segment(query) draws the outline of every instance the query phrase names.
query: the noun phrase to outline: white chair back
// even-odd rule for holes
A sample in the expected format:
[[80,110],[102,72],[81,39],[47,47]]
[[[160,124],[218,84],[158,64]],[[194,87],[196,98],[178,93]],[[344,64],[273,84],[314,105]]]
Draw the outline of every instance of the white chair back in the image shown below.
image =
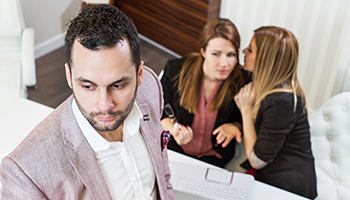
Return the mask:
[[[34,50],[34,38],[35,32],[33,28],[27,28],[26,29],[22,10],[20,0],[0,0],[0,25],[1,29],[0,34],[0,71],[3,76],[11,77],[12,78],[1,79],[0,84],[2,87],[1,91],[4,96],[16,98],[20,93],[20,97],[26,97],[26,86],[34,86],[36,83],[36,72]],[[0,104],[5,103],[0,100]]]
[[23,29],[25,26],[25,24],[20,4],[20,0],[0,0],[0,26],[2,27],[0,33],[0,38],[15,37],[21,37],[21,33]]
[[318,110],[312,113],[309,120],[311,129],[311,138],[313,154],[315,158],[315,163],[317,179],[318,200],[346,199],[350,199],[350,92],[345,92],[336,95],[323,104]]

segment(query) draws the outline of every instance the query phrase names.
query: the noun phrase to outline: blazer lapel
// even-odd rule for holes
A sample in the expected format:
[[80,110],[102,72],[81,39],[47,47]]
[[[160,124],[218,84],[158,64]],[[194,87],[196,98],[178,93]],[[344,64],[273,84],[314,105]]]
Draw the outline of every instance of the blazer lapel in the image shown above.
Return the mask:
[[91,148],[85,140],[76,150],[69,161],[86,187],[89,194],[93,199],[112,199],[106,183],[104,179],[103,174],[99,167]]
[[[161,148],[159,148],[161,144],[160,142],[161,132],[160,130],[159,133],[153,133],[158,130],[157,127],[152,126],[154,125],[150,115],[150,112],[148,108],[147,104],[138,104],[139,107],[144,117],[141,119],[140,126],[140,130],[144,140],[147,145],[148,150],[152,159],[154,166],[160,162],[161,162]],[[154,139],[154,135],[158,135],[160,136]]]
[[[161,143],[160,139],[161,139],[162,128],[160,128],[156,126],[154,126],[154,120],[158,120],[156,119],[152,119],[150,115],[150,111],[147,104],[146,103],[142,104],[137,103],[141,111],[144,116],[141,120],[140,127],[140,131],[146,144],[149,153],[152,161],[157,183],[158,188],[159,192],[166,191],[165,185],[163,184],[158,184],[159,183],[165,183],[164,169],[164,165],[162,157],[161,147]],[[148,115],[147,117],[144,115]]]
[[72,97],[70,97],[68,101],[62,116],[62,124],[63,140],[68,147],[67,150],[67,155],[72,166],[86,187],[89,194],[93,199],[112,199],[107,184],[104,179],[103,174],[94,155],[93,151],[87,141],[78,125],[71,107],[72,103]]

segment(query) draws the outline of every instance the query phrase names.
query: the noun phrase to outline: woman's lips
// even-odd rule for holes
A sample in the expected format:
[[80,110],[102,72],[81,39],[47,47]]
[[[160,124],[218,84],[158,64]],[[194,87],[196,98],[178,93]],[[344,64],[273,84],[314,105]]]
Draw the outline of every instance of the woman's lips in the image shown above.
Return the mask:
[[224,74],[228,73],[228,70],[219,70],[219,73]]

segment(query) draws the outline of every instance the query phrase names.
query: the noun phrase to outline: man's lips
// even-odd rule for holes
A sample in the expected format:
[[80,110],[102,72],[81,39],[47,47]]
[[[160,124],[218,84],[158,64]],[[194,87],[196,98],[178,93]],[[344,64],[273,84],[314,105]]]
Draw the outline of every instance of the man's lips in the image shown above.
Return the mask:
[[98,116],[97,118],[99,121],[106,122],[112,121],[115,117],[116,116]]

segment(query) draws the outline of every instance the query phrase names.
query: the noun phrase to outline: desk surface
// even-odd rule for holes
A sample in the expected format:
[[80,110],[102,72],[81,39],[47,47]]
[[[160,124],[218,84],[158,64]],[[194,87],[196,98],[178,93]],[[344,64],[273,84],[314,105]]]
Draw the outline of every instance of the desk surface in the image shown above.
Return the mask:
[[50,113],[52,112],[53,108],[43,105],[27,99],[19,98],[18,100],[7,106],[9,107],[3,112],[1,112],[0,117],[0,160],[11,152],[15,147],[19,145],[22,140],[28,135],[30,131]]
[[[27,99],[19,98],[12,102],[7,106],[6,110],[0,113],[0,161],[20,144],[20,143],[38,123],[42,121],[53,109],[49,107],[35,102]],[[0,184],[0,190],[1,188],[1,182]],[[0,198],[1,200],[1,193]]]
[[[1,113],[0,118],[1,133],[0,134],[0,160],[14,149],[34,127],[48,115],[53,109],[51,108],[26,99],[20,99],[15,103],[5,112]],[[258,199],[279,200],[283,199],[284,200],[305,200],[306,198],[297,195],[263,183],[255,180],[253,195],[253,200]],[[183,162],[189,164],[208,167],[215,168],[217,167],[209,164],[169,150],[168,153],[169,158],[169,162]],[[1,183],[0,186],[1,189]]]
[[[252,200],[282,200],[280,199],[287,200],[307,200],[307,198],[294,194],[289,192],[261,182],[259,181],[254,181],[254,188],[252,196]],[[170,150],[168,150],[169,163],[170,162],[182,162],[188,164],[207,167],[214,168],[219,168],[217,167],[201,161]],[[184,200],[186,199],[182,199],[180,200]]]

